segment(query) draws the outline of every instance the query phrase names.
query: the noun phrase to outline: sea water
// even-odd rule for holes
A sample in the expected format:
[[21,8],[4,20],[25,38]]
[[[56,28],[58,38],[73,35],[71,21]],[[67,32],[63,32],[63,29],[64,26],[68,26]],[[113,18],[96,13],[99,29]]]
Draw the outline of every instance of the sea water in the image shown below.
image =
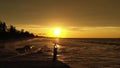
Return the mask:
[[[58,51],[57,58],[58,60],[63,62],[64,63],[68,64],[71,68],[119,68],[120,66],[120,39],[109,39],[89,38],[83,39],[85,38],[76,38],[78,39],[72,38],[69,38],[65,39],[61,39],[57,40]],[[53,57],[53,50],[55,39],[37,38],[33,38],[35,39],[32,39],[24,41],[25,40],[13,42],[8,42],[0,43],[0,46],[5,46],[5,48],[1,48],[0,50],[1,56],[0,54],[1,59],[0,60],[3,60],[3,57],[6,60],[13,60],[11,61],[18,60],[38,60],[42,61],[52,59]],[[27,55],[19,56],[19,54],[14,50],[17,48],[19,48],[24,46],[27,45],[32,45],[34,46],[34,50],[40,48],[42,48],[42,54],[40,53]]]
[[119,60],[120,56],[120,39],[62,39],[60,40],[60,44],[61,44],[63,48],[60,49],[60,51],[59,56],[58,56],[60,60],[70,65],[71,67],[72,68],[119,68],[120,66],[120,58]]

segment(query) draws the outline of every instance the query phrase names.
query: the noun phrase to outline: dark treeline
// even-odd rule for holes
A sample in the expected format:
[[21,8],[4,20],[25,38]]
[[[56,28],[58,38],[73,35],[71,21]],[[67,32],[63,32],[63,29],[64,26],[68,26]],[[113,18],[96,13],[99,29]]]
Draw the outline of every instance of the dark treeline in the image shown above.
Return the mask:
[[11,25],[8,27],[5,22],[0,21],[0,40],[7,40],[12,39],[16,39],[29,38],[33,38],[34,36],[35,35],[27,31],[24,31],[24,29],[19,30],[15,29],[17,28],[15,27],[12,25]]

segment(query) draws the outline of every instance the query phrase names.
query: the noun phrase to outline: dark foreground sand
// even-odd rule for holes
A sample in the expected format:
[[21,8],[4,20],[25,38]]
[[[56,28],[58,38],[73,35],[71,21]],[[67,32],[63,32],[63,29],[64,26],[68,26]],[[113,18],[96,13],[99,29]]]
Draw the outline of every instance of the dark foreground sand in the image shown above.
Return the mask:
[[54,62],[49,60],[50,61],[0,61],[0,68],[71,68],[69,66],[59,61]]

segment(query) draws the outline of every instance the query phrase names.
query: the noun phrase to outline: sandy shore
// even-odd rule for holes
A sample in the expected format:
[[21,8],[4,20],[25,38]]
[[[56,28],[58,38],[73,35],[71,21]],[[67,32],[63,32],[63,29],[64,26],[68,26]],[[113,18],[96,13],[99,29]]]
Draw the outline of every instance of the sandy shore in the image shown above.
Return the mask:
[[50,60],[46,61],[0,61],[0,68],[71,68],[69,66],[59,61],[54,62]]

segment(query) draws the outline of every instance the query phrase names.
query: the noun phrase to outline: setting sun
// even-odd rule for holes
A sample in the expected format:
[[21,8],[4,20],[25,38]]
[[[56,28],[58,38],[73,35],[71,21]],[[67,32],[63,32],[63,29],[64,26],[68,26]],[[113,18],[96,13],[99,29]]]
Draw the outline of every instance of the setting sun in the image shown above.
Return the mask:
[[59,28],[55,28],[54,31],[55,36],[58,36],[56,37],[60,36],[61,33],[61,29]]
[[52,28],[48,30],[47,35],[47,36],[52,37],[56,37],[65,38],[66,36],[67,31],[63,28],[59,27],[55,27],[57,28]]

